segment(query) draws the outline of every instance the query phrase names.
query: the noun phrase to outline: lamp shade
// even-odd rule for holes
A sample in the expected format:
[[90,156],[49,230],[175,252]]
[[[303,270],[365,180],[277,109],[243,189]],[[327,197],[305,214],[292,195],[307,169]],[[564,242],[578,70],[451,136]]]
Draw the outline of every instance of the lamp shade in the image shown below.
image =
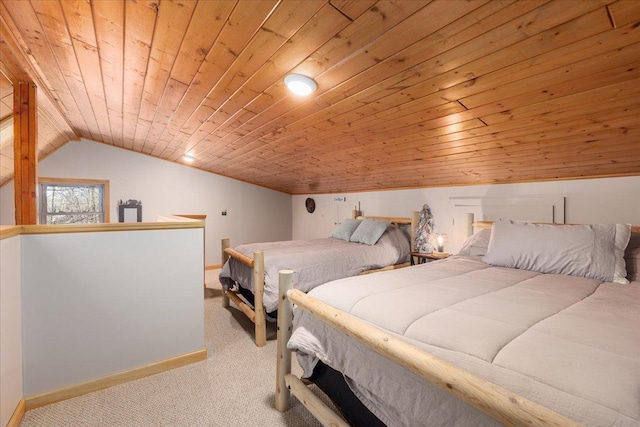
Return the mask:
[[290,74],[284,77],[284,81],[289,90],[295,94],[300,95],[308,95],[312,93],[316,90],[318,86],[314,80],[306,76],[299,74]]

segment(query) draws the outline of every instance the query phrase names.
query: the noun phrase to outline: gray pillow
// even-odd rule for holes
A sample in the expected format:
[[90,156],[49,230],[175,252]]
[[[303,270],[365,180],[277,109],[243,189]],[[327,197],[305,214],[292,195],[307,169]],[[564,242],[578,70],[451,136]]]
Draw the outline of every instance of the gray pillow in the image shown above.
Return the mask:
[[626,272],[621,271],[620,264],[624,251],[629,239],[630,227],[623,225],[574,225],[562,226],[498,221],[493,224],[487,253],[483,259],[485,263],[498,266],[530,270],[543,273],[572,275],[610,282],[626,283]]
[[379,239],[386,230],[390,223],[391,222],[368,219],[364,219],[350,237],[351,242],[361,243],[369,245],[375,245]]
[[349,218],[343,221],[333,232],[330,237],[343,240],[349,242],[351,237],[353,233],[358,227],[362,221]]

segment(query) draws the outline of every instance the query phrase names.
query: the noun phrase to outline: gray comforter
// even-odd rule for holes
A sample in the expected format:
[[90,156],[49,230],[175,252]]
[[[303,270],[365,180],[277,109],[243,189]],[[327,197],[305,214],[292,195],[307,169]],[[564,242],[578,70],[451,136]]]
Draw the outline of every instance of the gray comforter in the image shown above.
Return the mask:
[[[380,268],[409,261],[410,248],[409,239],[403,230],[391,225],[373,246],[330,238],[307,240],[298,240],[249,244],[241,245],[235,248],[239,253],[252,257],[255,250],[263,250],[265,266],[265,285],[263,303],[267,312],[272,312],[277,308],[278,298],[278,271],[285,269],[294,270],[293,284],[295,288],[307,293],[316,286],[332,280],[358,275],[366,270]],[[229,259],[222,268],[219,278],[222,285],[228,289],[237,285],[254,292],[252,270],[243,264],[233,259]]]
[[[310,295],[389,331],[436,356],[568,417],[589,426],[640,426],[640,282],[622,285],[575,277],[488,266],[475,257],[454,257],[449,259],[390,272],[335,281],[316,288]],[[305,313],[295,311],[294,331],[288,347],[296,351],[306,376],[310,375],[318,359],[344,373],[353,390],[374,413],[390,426],[461,426],[498,424],[480,412],[454,398]]]

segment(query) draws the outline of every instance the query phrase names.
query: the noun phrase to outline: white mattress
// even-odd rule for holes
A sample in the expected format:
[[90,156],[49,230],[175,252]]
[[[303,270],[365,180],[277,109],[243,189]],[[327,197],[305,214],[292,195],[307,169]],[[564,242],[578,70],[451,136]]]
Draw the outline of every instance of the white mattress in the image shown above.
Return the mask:
[[[316,286],[332,280],[358,275],[366,270],[375,269],[409,261],[410,244],[407,236],[403,230],[391,225],[375,245],[368,245],[331,238],[258,243],[241,245],[235,248],[239,253],[252,257],[255,250],[263,250],[265,267],[265,284],[263,304],[268,313],[277,309],[278,299],[278,274],[280,270],[287,269],[294,271],[293,283],[295,288],[307,293]],[[235,259],[229,259],[223,267],[219,276],[221,284],[228,288],[238,285],[254,292],[252,270]]]
[[[434,355],[583,424],[590,426],[640,426],[640,282],[622,285],[569,276],[542,274],[529,271],[492,267],[473,257],[453,257],[448,259],[399,270],[335,281],[316,288],[310,295],[389,331]],[[294,332],[288,346],[296,352],[307,377],[318,359],[347,375],[355,392],[375,414],[390,426],[444,425],[489,425],[498,424],[479,412],[304,313],[296,311],[294,317]]]

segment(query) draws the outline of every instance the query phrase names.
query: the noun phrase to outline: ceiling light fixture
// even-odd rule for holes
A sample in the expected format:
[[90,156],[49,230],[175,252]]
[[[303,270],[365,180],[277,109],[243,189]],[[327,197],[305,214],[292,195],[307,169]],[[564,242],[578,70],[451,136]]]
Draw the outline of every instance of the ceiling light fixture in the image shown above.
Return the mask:
[[297,95],[308,95],[314,92],[318,87],[316,82],[312,78],[299,74],[290,74],[284,77],[284,81],[286,85],[290,91]]
[[192,163],[195,161],[195,157],[191,155],[185,154],[183,157],[183,159],[185,162]]

